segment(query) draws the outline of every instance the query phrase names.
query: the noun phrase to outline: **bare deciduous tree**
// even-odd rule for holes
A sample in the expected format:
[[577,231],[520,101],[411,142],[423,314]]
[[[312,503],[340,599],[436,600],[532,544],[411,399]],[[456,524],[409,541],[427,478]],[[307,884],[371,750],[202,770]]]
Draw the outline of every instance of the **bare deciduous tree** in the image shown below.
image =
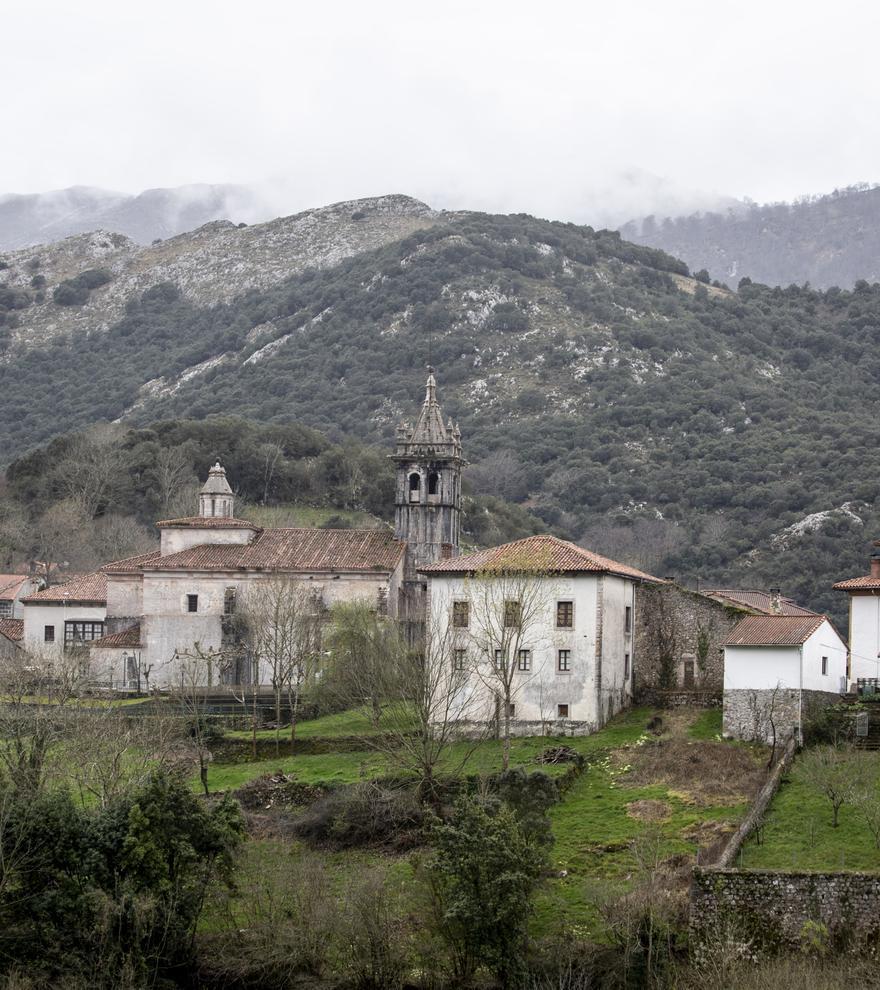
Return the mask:
[[301,582],[285,576],[277,576],[267,582],[248,588],[237,608],[242,634],[260,670],[266,671],[273,693],[275,712],[275,731],[276,753],[280,752],[280,725],[283,702],[286,698],[290,714],[290,741],[293,748],[302,688],[316,675],[321,653],[321,630],[324,612],[320,587],[308,587]]
[[189,455],[183,446],[161,447],[157,453],[150,473],[156,490],[156,500],[163,516],[167,517],[173,514],[171,510],[184,488],[198,488]]
[[532,645],[539,621],[546,618],[548,609],[555,596],[554,586],[541,562],[530,557],[526,559],[508,559],[466,578],[466,596],[470,604],[470,622],[471,636],[476,653],[473,669],[476,676],[497,700],[498,720],[502,728],[504,770],[509,768],[512,706],[524,685],[541,671],[532,669]]
[[122,428],[110,425],[95,427],[75,437],[55,471],[59,487],[65,498],[79,506],[89,519],[94,518],[100,509],[106,507],[118,490],[126,473],[123,456],[119,443]]
[[820,745],[808,748],[803,751],[796,762],[795,771],[806,783],[828,799],[832,807],[832,827],[837,828],[839,824],[839,814],[841,807],[851,802],[859,791],[862,780],[862,766],[853,747],[847,745],[841,746]]

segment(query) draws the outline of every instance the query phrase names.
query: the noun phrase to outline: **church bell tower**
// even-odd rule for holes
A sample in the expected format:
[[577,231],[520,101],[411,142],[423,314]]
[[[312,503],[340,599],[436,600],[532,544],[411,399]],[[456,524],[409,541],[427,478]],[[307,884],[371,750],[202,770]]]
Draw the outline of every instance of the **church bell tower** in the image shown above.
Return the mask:
[[397,429],[395,453],[391,456],[397,466],[395,502],[395,537],[407,543],[408,549],[405,582],[421,581],[416,572],[418,567],[459,554],[461,499],[461,471],[466,462],[462,459],[461,436],[458,426],[453,424],[451,418],[445,426],[437,397],[433,369],[429,368],[425,399],[415,426],[403,422]]

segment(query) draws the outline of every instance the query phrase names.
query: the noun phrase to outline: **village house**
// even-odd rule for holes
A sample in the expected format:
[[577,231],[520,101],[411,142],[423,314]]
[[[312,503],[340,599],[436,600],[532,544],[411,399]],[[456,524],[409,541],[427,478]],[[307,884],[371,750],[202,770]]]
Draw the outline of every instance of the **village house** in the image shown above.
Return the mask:
[[727,736],[744,739],[782,740],[793,732],[802,739],[804,728],[819,710],[835,702],[847,691],[847,647],[826,616],[810,613],[805,615],[753,615],[742,619],[731,632],[724,646],[723,732]]
[[880,682],[880,541],[876,541],[870,561],[870,573],[836,583],[833,587],[838,590],[846,591],[849,596],[849,613],[850,679],[863,686],[867,685],[876,690]]
[[23,630],[23,619],[0,618],[0,659],[19,658],[22,646]]
[[23,644],[30,654],[48,659],[59,658],[74,648],[82,648],[103,635],[105,627],[107,595],[107,578],[101,571],[88,574],[71,576],[62,584],[53,585],[23,598]]
[[524,735],[539,734],[548,729],[575,734],[591,734],[632,701],[634,670],[637,664],[635,636],[638,587],[660,583],[655,577],[551,536],[534,536],[516,542],[439,561],[420,568],[428,580],[427,628],[434,654],[445,654],[455,669],[468,672],[462,690],[473,699],[473,709],[484,719],[498,719],[502,702],[508,704],[513,733]]
[[17,574],[0,574],[0,619],[7,618],[23,619],[23,599],[42,588],[42,580],[29,575]]

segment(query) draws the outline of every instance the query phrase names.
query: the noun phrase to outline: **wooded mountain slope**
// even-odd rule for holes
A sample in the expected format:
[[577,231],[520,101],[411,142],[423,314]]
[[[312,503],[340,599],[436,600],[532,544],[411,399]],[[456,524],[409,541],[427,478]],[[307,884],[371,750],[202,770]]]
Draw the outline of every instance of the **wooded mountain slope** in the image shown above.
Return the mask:
[[213,308],[196,308],[171,284],[156,285],[128,303],[125,316],[105,332],[55,340],[47,347],[12,348],[0,373],[0,422],[6,424],[2,450],[16,453],[64,429],[122,417],[135,423],[233,413],[270,424],[297,421],[323,430],[335,441],[351,437],[390,447],[396,421],[417,411],[429,358],[437,368],[444,411],[460,421],[475,489],[521,503],[557,530],[651,571],[716,582],[780,586],[804,603],[841,614],[844,603],[829,587],[833,579],[864,571],[869,540],[879,535],[880,428],[875,383],[880,372],[880,287],[861,285],[853,292],[772,289],[745,283],[736,294],[697,282],[670,256],[624,242],[616,234],[532,219],[466,213],[321,271],[307,272]]
[[632,241],[660,248],[686,261],[694,271],[706,268],[712,277],[734,287],[743,276],[770,285],[805,284],[820,288],[835,286],[850,288],[859,280],[880,281],[880,189],[856,186],[791,203],[744,206],[723,214],[710,212],[683,217],[667,218],[660,222],[651,217],[624,225],[620,233]]

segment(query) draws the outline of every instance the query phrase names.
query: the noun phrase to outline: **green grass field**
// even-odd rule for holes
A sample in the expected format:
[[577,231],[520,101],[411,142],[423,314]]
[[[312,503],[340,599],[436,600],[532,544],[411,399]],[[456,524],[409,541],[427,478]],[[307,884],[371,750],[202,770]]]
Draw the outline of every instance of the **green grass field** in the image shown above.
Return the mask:
[[[637,865],[632,843],[647,834],[655,835],[658,854],[665,860],[691,862],[699,845],[723,831],[732,831],[748,804],[741,796],[713,797],[710,779],[705,792],[681,787],[680,780],[649,779],[653,771],[639,764],[658,740],[644,731],[655,711],[638,707],[621,714],[602,730],[588,737],[535,737],[512,740],[511,764],[558,775],[571,765],[542,766],[535,759],[547,746],[567,745],[586,756],[587,768],[550,813],[555,842],[550,852],[552,873],[538,894],[533,927],[537,934],[578,926],[602,937],[597,898],[631,885]],[[367,750],[287,757],[255,763],[210,767],[212,789],[234,789],[251,779],[280,769],[306,783],[347,783],[384,774],[393,769],[379,753]],[[760,766],[764,752],[714,740],[720,728],[718,712],[680,712],[668,722],[660,742],[674,741],[679,748],[670,753],[706,752],[707,747],[720,747],[740,760]],[[331,884],[344,883],[350,872],[381,864],[403,887],[415,885],[414,865],[423,852],[393,856],[377,849],[343,853],[311,852],[319,858]],[[301,842],[256,837],[247,843],[256,871],[250,884],[304,854]],[[473,750],[463,773],[484,775],[501,769],[501,742],[487,739],[474,747],[462,742],[453,747],[445,762],[450,766],[459,762],[464,746]],[[318,719],[309,724],[312,738],[348,737],[367,717],[363,710]],[[698,765],[704,769],[712,766],[711,755]],[[418,897],[417,889],[406,896]]]
[[[849,870],[880,871],[880,854],[869,831],[861,821],[855,809],[845,803],[840,811],[838,828],[832,826],[831,801],[799,778],[797,758],[788,777],[784,780],[770,807],[759,842],[753,837],[742,850],[741,865],[745,868],[828,871]],[[880,753],[872,753],[872,757],[880,763]]]

